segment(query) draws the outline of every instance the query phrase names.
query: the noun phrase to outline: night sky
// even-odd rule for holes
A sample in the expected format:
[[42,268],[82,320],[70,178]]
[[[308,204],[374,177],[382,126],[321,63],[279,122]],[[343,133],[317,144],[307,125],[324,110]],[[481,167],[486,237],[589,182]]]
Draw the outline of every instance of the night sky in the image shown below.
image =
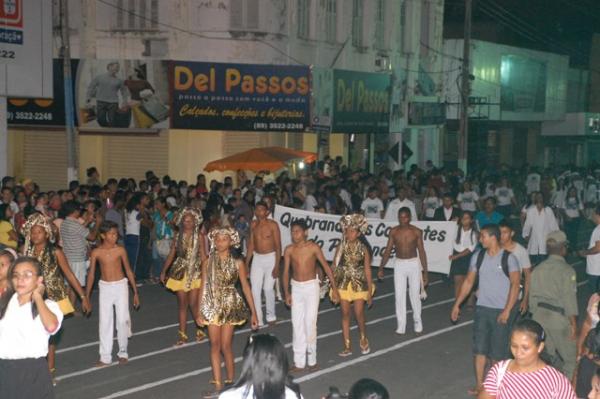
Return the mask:
[[[588,66],[591,40],[593,32],[600,33],[600,0],[473,0],[473,38],[540,50],[569,55],[573,66]],[[464,0],[445,0],[445,15],[444,38],[463,37],[464,7]]]

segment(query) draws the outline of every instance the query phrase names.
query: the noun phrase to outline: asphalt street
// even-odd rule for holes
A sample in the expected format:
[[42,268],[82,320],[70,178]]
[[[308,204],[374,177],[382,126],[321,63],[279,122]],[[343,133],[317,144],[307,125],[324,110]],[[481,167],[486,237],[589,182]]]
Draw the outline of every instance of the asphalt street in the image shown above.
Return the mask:
[[[358,334],[355,327],[352,331],[354,355],[341,359],[337,354],[342,348],[340,310],[326,299],[321,302],[318,321],[318,358],[319,370],[295,375],[305,399],[321,398],[332,385],[345,392],[358,378],[373,377],[387,386],[393,398],[467,398],[466,390],[473,384],[471,349],[472,312],[464,311],[458,323],[454,326],[449,319],[454,288],[437,275],[432,275],[427,298],[423,303],[424,333],[417,336],[412,330],[412,319],[409,315],[406,335],[396,335],[392,271],[386,269],[386,279],[378,284],[373,307],[366,312],[371,350],[369,355],[361,355],[358,349]],[[210,388],[211,373],[208,342],[191,342],[181,347],[172,346],[177,338],[176,297],[160,285],[147,285],[140,288],[141,306],[139,311],[131,310],[133,334],[129,342],[130,363],[123,365],[114,364],[104,368],[95,368],[94,364],[98,359],[98,316],[96,311],[89,317],[72,317],[65,321],[57,356],[57,379],[56,394],[58,399],[101,398],[167,398],[172,399],[201,397],[201,392]],[[281,303],[277,303],[277,325],[260,330],[276,335],[286,347],[291,360],[292,329],[289,310]],[[580,313],[584,311],[585,302],[591,293],[584,279],[584,262],[577,259],[570,259],[578,272]],[[250,330],[247,325],[237,329],[234,341],[234,352],[238,366]],[[187,335],[193,336],[195,328],[190,320]],[[97,290],[92,299],[97,310]],[[117,344],[112,350],[116,358]]]

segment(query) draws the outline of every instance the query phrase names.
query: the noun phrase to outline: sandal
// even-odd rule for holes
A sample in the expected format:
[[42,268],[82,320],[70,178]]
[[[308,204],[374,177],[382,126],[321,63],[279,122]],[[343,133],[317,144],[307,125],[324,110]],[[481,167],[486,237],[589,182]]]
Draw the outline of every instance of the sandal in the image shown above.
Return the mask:
[[222,382],[214,380],[210,380],[209,383],[214,385],[215,386],[213,390],[206,391],[202,393],[202,398],[207,399],[214,399],[218,398],[223,388]]
[[56,368],[49,369],[49,370],[51,377],[51,381],[53,386],[56,387],[57,383],[55,375],[56,375]]
[[338,355],[341,357],[346,357],[352,355],[351,345],[350,344],[350,340],[348,339],[344,341],[344,348]]
[[233,379],[225,379],[224,382],[224,387],[228,387],[232,385],[233,385],[234,382]]
[[179,337],[175,344],[175,346],[181,346],[188,342],[189,337],[182,331],[179,330],[178,333],[178,337]]
[[197,342],[201,342],[206,339],[207,336],[206,335],[202,329],[198,328],[196,332],[196,340]]
[[370,347],[369,342],[366,336],[364,335],[362,335],[360,339],[360,343],[359,343],[361,350],[361,354],[365,355],[369,353],[370,353]]

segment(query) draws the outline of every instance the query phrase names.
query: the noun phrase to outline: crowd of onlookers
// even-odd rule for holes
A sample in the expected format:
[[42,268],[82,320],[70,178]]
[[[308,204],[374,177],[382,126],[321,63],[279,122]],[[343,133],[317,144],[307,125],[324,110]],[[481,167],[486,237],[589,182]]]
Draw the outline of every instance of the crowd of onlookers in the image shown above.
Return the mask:
[[[285,171],[275,174],[266,171],[251,175],[241,170],[223,179],[207,181],[205,174],[199,174],[195,182],[179,181],[147,171],[143,180],[128,178],[102,180],[96,168],[88,168],[86,182],[71,181],[68,188],[44,191],[31,179],[18,180],[8,175],[2,179],[0,201],[0,246],[18,250],[23,243],[22,229],[28,217],[39,212],[52,221],[55,244],[62,248],[70,267],[83,287],[89,264],[89,254],[99,239],[99,228],[103,221],[113,221],[118,228],[120,244],[124,246],[138,284],[157,283],[175,233],[174,218],[178,209],[188,206],[202,211],[205,232],[216,226],[230,226],[235,228],[243,239],[248,239],[257,201],[265,202],[273,212],[275,204],[316,212],[336,214],[363,213],[368,217],[397,222],[399,208],[409,208],[413,220],[456,221],[458,228],[480,230],[487,225],[502,225],[520,233],[526,244],[528,257],[534,267],[548,257],[546,241],[550,233],[560,229],[565,231],[571,253],[582,246],[587,249],[589,284],[596,291],[600,271],[589,267],[592,246],[582,245],[583,227],[599,221],[600,167],[538,169],[526,166],[518,169],[501,166],[497,168],[476,170],[466,176],[462,171],[435,167],[429,160],[422,168],[412,164],[407,170],[393,171],[385,168],[375,173],[346,167],[341,158],[326,158],[295,175]],[[580,334],[578,356],[600,364],[600,350],[595,333],[599,318],[597,310],[600,294],[595,294],[590,300],[587,316]],[[525,326],[520,330],[537,345],[543,341],[536,326]],[[594,373],[594,366],[583,372],[589,380]],[[505,372],[494,367],[493,373]]]
[[[68,188],[43,191],[32,179],[18,180],[9,176],[2,178],[0,201],[0,245],[16,249],[22,241],[21,228],[30,214],[38,212],[52,219],[56,229],[57,242],[63,247],[70,263],[76,263],[75,270],[84,268],[89,250],[96,242],[95,231],[102,220],[110,220],[118,225],[121,243],[125,246],[138,280],[158,281],[160,269],[168,253],[168,245],[174,234],[172,220],[176,209],[187,206],[202,210],[206,230],[218,225],[231,226],[237,229],[242,237],[248,238],[254,203],[263,200],[272,208],[276,204],[311,211],[338,214],[361,212],[367,216],[396,221],[398,209],[405,206],[411,210],[413,220],[457,220],[461,213],[469,211],[479,228],[488,223],[496,223],[505,218],[520,216],[520,226],[533,231],[529,243],[530,254],[537,255],[539,241],[543,235],[534,233],[541,222],[526,213],[536,202],[541,208],[550,207],[558,225],[567,233],[572,249],[578,246],[580,229],[591,216],[600,196],[600,169],[567,168],[541,171],[526,167],[519,169],[503,167],[490,170],[475,171],[466,176],[461,171],[436,168],[429,160],[423,168],[411,164],[408,170],[392,171],[388,168],[372,174],[358,168],[353,170],[342,163],[342,158],[326,158],[294,176],[285,170],[277,175],[267,172],[257,173],[250,177],[243,170],[221,180],[207,181],[205,174],[199,174],[195,182],[178,181],[166,176],[159,177],[149,170],[140,182],[132,178],[108,178],[102,182],[96,167],[87,169],[87,182],[71,181]],[[62,224],[66,220],[76,220],[90,232],[82,242],[80,229],[72,223]]]

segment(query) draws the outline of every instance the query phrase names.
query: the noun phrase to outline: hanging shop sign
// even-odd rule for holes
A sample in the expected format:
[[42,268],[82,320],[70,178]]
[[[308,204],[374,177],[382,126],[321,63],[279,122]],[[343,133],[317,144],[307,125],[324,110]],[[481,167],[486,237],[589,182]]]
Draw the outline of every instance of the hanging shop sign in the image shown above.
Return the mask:
[[338,70],[334,70],[333,76],[334,90],[333,132],[348,133],[389,133],[391,75],[384,73],[373,73]]
[[309,126],[310,84],[310,71],[308,67],[299,66],[234,64],[172,61],[169,72],[172,92],[171,105],[172,118],[171,127],[181,129],[259,131],[303,131]]

